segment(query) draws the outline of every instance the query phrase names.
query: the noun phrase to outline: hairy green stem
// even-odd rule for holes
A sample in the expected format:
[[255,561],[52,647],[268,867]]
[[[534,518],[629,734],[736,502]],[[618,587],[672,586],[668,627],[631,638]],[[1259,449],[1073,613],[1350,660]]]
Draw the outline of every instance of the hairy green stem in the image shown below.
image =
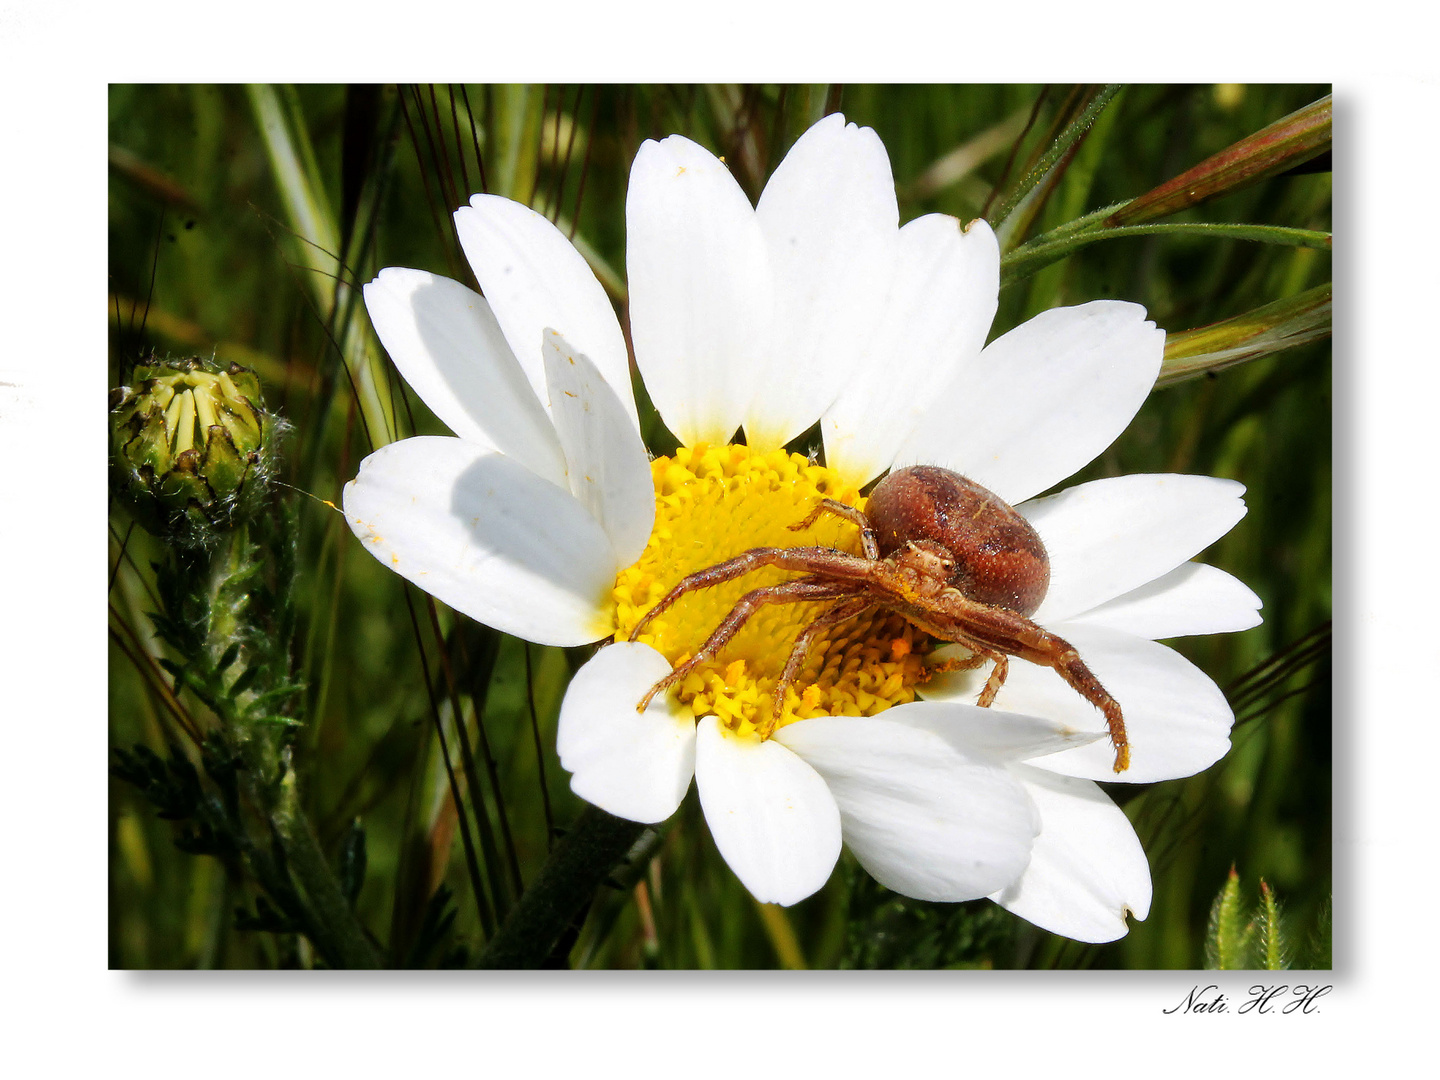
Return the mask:
[[613,868],[621,862],[647,829],[645,825],[617,818],[595,807],[587,806],[563,840],[556,846],[541,871],[479,958],[477,967],[491,969],[538,968],[547,960],[562,935]]
[[1277,226],[1230,223],[1163,223],[1099,228],[1057,237],[1059,231],[1036,239],[1007,253],[1002,260],[1002,286],[1012,284],[1086,246],[1103,240],[1148,235],[1188,235],[1216,239],[1229,239],[1326,250],[1331,249],[1331,236],[1329,232]]
[[1052,170],[1088,131],[1100,114],[1122,88],[1118,83],[1091,88],[1084,106],[1040,156],[1028,172],[1007,196],[1005,201],[993,215],[987,215],[996,225],[998,231],[1004,230],[1008,219],[1032,192],[1040,188]]
[[379,955],[366,937],[322,851],[308,820],[298,809],[277,815],[286,857],[304,893],[313,918],[313,932],[321,939],[315,943],[334,965],[346,969],[377,969],[382,966]]
[[[295,914],[327,963],[336,968],[375,969],[383,965],[354,914],[300,804],[286,726],[259,722],[260,702],[284,675],[279,659],[263,656],[260,643],[287,623],[285,612],[288,582],[278,579],[271,588],[258,589],[253,569],[264,561],[283,567],[286,550],[293,544],[294,522],[273,505],[254,523],[238,526],[195,569],[195,593],[204,597],[204,625],[195,655],[213,671],[212,702],[224,726],[225,738],[245,761],[241,772],[249,801],[263,815],[284,849],[284,860],[300,888],[296,897],[286,874],[251,847],[252,865],[279,903],[288,895],[295,900]],[[237,652],[233,664],[256,664],[261,673],[250,688],[234,693],[234,683],[221,669],[223,654]],[[280,629],[278,653],[289,655],[290,632]],[[239,827],[238,806],[231,811]]]

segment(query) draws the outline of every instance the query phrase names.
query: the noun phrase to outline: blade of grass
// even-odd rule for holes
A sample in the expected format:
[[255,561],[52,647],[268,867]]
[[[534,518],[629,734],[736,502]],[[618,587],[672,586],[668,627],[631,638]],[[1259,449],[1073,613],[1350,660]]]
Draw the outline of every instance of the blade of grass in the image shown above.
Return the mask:
[[535,195],[544,117],[544,90],[541,86],[521,85],[495,85],[488,88],[492,125],[487,135],[493,133],[493,151],[488,142],[491,192],[529,205]]
[[396,431],[385,367],[340,262],[341,237],[292,87],[283,93],[272,86],[251,85],[246,89],[287,216],[289,226],[297,241],[292,257],[300,268],[322,322],[330,328],[356,394],[373,449],[394,439]]
[[1328,337],[1331,332],[1332,286],[1328,283],[1294,297],[1268,304],[1236,317],[1203,327],[1170,335],[1167,339],[1164,358],[1156,387],[1167,386],[1236,364],[1266,356]]
[[1074,111],[1072,118],[1042,152],[989,218],[996,226],[997,235],[1017,237],[1021,234],[1019,221],[1009,221],[1027,200],[1031,200],[1031,207],[1057,182],[1056,168],[1070,155],[1104,108],[1110,103],[1121,88],[1117,83],[1088,90]]
[[1237,142],[1181,174],[1111,212],[1102,222],[1108,227],[1138,224],[1174,213],[1296,167],[1331,149],[1332,140],[1332,95],[1328,95]]
[[1331,149],[1331,96],[1327,96],[1234,143],[1181,174],[1139,196],[1092,211],[1029,241],[1036,246],[1073,234],[1147,222],[1239,190],[1268,177],[1293,169]]
[[1331,233],[1279,226],[1223,223],[1166,223],[1109,227],[1062,236],[1047,234],[1050,238],[1040,237],[1010,251],[1002,259],[1001,283],[1003,288],[1025,278],[1044,267],[1058,261],[1091,244],[1104,240],[1147,235],[1194,235],[1217,239],[1232,239],[1271,244],[1331,250]]
[[[448,783],[450,795],[458,810],[463,804],[447,741],[434,684],[424,652],[423,637],[411,594],[412,586],[406,583],[402,591],[410,618],[414,637],[418,649],[422,677],[428,697],[431,717]],[[468,820],[464,814],[459,813],[459,823],[463,847],[472,890],[483,931],[487,937],[493,934],[496,924],[495,912],[482,882],[477,855]]]
[[773,904],[756,902],[755,906],[766,934],[784,970],[808,970],[807,965],[793,927],[783,907]]
[[597,888],[640,840],[647,826],[620,819],[588,804],[563,840],[553,850],[539,874],[480,957],[477,967],[490,969],[537,968],[549,958],[553,948],[571,922],[592,899]]

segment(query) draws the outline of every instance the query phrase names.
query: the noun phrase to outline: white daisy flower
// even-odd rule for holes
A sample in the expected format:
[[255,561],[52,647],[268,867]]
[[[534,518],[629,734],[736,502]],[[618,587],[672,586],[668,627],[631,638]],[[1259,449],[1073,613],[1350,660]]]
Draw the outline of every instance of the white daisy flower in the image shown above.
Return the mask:
[[[460,612],[530,641],[570,646],[616,637],[577,673],[561,707],[558,750],[578,795],[622,818],[655,823],[675,812],[693,779],[718,850],[758,900],[793,904],[824,885],[844,843],[880,883],[914,898],[954,901],[988,896],[1037,925],[1086,941],[1112,940],[1149,911],[1149,870],[1134,831],[1095,780],[1149,781],[1197,773],[1226,752],[1233,715],[1213,682],[1155,638],[1242,629],[1258,623],[1258,599],[1230,575],[1189,561],[1244,515],[1240,484],[1201,476],[1127,476],[1033,498],[1091,461],[1126,427],[1155,382],[1165,339],[1135,304],[1105,301],[1049,311],[984,346],[998,300],[999,249],[989,226],[932,214],[900,226],[888,156],[875,133],[830,115],[797,140],[753,209],[721,161],[681,135],[643,144],[632,169],[627,208],[630,326],[636,363],[658,412],[683,446],[650,462],[638,433],[623,336],[608,298],[581,256],[545,218],[520,204],[481,194],[455,214],[462,243],[485,296],[423,271],[387,268],[364,291],[371,319],[400,372],[456,437],[408,439],[375,452],[344,491],[346,517],[374,556]],[[1116,778],[1103,717],[1051,670],[1017,660],[991,709],[974,706],[985,671],[930,676],[926,635],[883,610],[841,623],[817,637],[778,721],[767,704],[797,635],[822,609],[811,603],[762,607],[718,656],[637,713],[644,692],[699,647],[744,592],[787,578],[773,568],[688,595],[628,641],[640,618],[684,576],[754,547],[818,545],[859,552],[856,526],[828,515],[800,534],[790,530],[823,496],[863,508],[860,488],[894,465],[941,465],[985,485],[1030,520],[1048,549],[1052,583],[1034,620],[1072,643],[1123,709],[1133,751],[1129,770]],[[819,419],[826,466],[782,450]]]

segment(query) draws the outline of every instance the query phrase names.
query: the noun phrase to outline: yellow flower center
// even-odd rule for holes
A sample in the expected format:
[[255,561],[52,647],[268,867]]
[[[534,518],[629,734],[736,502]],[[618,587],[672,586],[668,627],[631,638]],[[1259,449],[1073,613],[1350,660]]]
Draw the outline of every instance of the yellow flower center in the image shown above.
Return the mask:
[[[613,594],[617,609],[617,640],[628,640],[638,621],[685,576],[757,547],[823,546],[858,555],[860,537],[856,525],[827,514],[802,531],[788,528],[805,519],[823,497],[863,508],[864,498],[834,471],[782,450],[758,454],[740,445],[698,446],[652,461],[657,520],[648,545],[638,561],[619,575]],[[698,716],[713,714],[736,734],[766,733],[795,720],[825,715],[873,715],[893,705],[915,700],[914,686],[925,678],[922,656],[930,647],[929,638],[902,618],[884,611],[869,612],[838,624],[816,638],[787,697],[778,723],[772,716],[771,695],[800,632],[835,601],[764,604],[710,661],[700,666],[671,691]],[[675,666],[693,656],[745,592],[797,578],[797,573],[769,566],[720,585],[692,591],[647,625],[637,640],[652,645]]]

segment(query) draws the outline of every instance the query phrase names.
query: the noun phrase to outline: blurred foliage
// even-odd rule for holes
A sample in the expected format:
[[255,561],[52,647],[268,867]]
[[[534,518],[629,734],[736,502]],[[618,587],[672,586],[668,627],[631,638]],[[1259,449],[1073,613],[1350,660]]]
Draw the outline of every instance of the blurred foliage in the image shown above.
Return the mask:
[[[1001,232],[1010,251],[1099,209],[1133,200],[1329,92],[1326,86],[849,86],[306,87],[280,92],[225,86],[115,86],[110,89],[110,388],[148,357],[201,355],[253,369],[294,434],[281,472],[297,527],[292,665],[299,678],[289,750],[299,800],[355,914],[392,965],[459,966],[475,955],[581,808],[553,754],[557,708],[569,677],[588,652],[534,646],[461,619],[362,554],[332,502],[374,444],[413,432],[442,432],[366,335],[356,289],[387,264],[427,268],[472,284],[449,213],[481,189],[531,202],[570,233],[624,313],[624,198],[628,166],[642,140],[681,131],[721,154],[753,200],[795,136],[831,108],[877,130],[891,154],[903,220],[937,210],[969,219],[1015,205]],[[889,895],[845,858],[825,889],[789,910],[755,904],[716,853],[692,793],[669,827],[618,871],[563,942],[559,962],[599,967],[1201,967],[1215,886],[1236,863],[1272,885],[1297,925],[1327,927],[1331,868],[1331,401],[1328,339],[1312,318],[1284,346],[1155,391],[1125,435],[1075,479],[1164,470],[1232,477],[1248,486],[1249,516],[1203,557],[1244,579],[1264,600],[1265,624],[1247,632],[1173,643],[1227,690],[1239,717],[1230,755],[1196,778],[1143,787],[1106,785],[1136,824],[1154,871],[1154,907],[1120,942],[1097,948],[1050,936],[988,904],[928,905]],[[110,965],[123,968],[310,966],[317,956],[233,860],[192,853],[220,842],[204,831],[203,737],[217,721],[200,696],[170,684],[151,614],[162,610],[154,569],[166,551],[116,506],[112,508],[110,735],[119,762],[110,800]],[[1048,307],[1109,297],[1137,301],[1171,334],[1233,320],[1247,332],[1302,312],[1330,281],[1329,243],[1255,242],[1200,229],[1126,233],[1083,245],[1006,286],[995,335]],[[1320,234],[1330,228],[1331,181],[1327,154],[1168,215],[1167,224],[1261,225]],[[658,453],[670,448],[636,381],[648,439]]]

